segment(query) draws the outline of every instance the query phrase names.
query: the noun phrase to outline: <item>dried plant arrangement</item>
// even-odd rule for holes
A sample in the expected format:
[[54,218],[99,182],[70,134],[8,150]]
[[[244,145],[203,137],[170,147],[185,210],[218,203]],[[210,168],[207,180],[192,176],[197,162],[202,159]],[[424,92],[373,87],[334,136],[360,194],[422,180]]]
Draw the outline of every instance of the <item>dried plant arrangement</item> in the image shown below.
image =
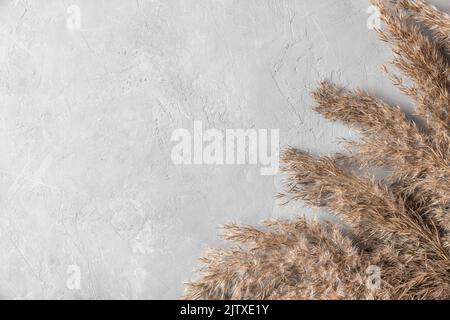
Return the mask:
[[[187,284],[184,298],[193,299],[450,299],[450,71],[449,64],[450,42],[450,16],[419,0],[400,0],[388,5],[381,0],[372,0],[373,4],[379,8],[384,27],[378,31],[381,39],[392,46],[393,57],[390,63],[411,80],[412,86],[405,85],[401,77],[385,67],[385,71],[400,91],[414,99],[417,114],[425,119],[426,128],[421,128],[407,118],[402,111],[363,91],[343,89],[327,81],[322,82],[312,96],[317,103],[312,108],[329,120],[344,122],[360,131],[363,137],[358,141],[344,141],[346,151],[341,154],[318,157],[293,149],[286,150],[281,158],[283,171],[286,176],[285,192],[278,196],[288,201],[302,200],[312,207],[326,207],[340,218],[342,224],[314,221],[299,217],[289,220],[268,220],[257,226],[230,224],[223,227],[222,238],[234,244],[226,248],[210,249],[203,257],[198,279]],[[381,166],[389,170],[389,177],[377,180],[361,169]]]

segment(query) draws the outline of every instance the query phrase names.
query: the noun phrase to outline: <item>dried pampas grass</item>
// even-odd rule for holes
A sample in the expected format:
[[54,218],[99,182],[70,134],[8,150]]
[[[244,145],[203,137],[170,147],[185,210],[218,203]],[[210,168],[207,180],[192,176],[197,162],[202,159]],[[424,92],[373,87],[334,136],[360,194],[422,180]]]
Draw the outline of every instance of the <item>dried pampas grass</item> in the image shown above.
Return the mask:
[[[421,129],[408,119],[398,107],[391,106],[361,90],[345,90],[327,81],[322,82],[313,95],[316,103],[312,108],[327,119],[344,122],[359,130],[364,135],[360,141],[345,141],[347,153],[324,157],[316,157],[294,149],[286,150],[282,157],[282,170],[287,176],[285,193],[278,195],[288,201],[302,200],[311,206],[326,207],[339,217],[345,227],[329,222],[311,221],[301,217],[290,220],[267,220],[258,227],[230,224],[223,227],[223,238],[235,244],[227,249],[212,249],[203,256],[199,279],[187,284],[185,298],[194,299],[450,299],[450,71],[449,64],[450,42],[450,17],[420,0],[398,0],[390,7],[380,0],[372,0],[379,9],[386,29],[378,31],[381,39],[392,45],[393,57],[391,63],[414,83],[405,87],[401,78],[385,67],[386,71],[399,90],[415,100],[417,113],[426,120],[427,128]],[[381,181],[350,169],[348,163],[366,167],[388,167],[391,174]]]

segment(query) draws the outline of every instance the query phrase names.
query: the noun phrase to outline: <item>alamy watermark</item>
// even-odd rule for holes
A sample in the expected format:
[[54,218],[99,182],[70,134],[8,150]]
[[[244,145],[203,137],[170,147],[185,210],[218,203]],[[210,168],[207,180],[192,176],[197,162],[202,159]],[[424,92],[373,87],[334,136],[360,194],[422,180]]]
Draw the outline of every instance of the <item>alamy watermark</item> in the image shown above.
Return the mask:
[[66,287],[70,290],[80,290],[81,284],[81,270],[79,266],[77,265],[69,265],[66,271],[68,275],[68,277],[66,281]]
[[367,277],[366,280],[366,287],[371,290],[379,290],[381,287],[381,268],[375,265],[370,265],[366,270]]
[[222,130],[211,128],[203,131],[203,125],[201,119],[194,122],[192,132],[187,129],[183,128],[176,129],[172,134],[171,141],[177,143],[172,147],[171,158],[174,164],[181,165],[181,164],[188,165],[194,164],[199,165],[238,165],[243,164],[256,165],[260,164],[260,175],[274,175],[278,172],[279,164],[279,129],[230,129]]
[[382,28],[381,27],[381,13],[378,7],[371,5],[366,9],[366,13],[370,14],[370,15],[366,22],[367,28],[371,30],[378,29]]
[[80,30],[81,26],[81,10],[79,6],[77,5],[70,5],[67,9],[67,14],[69,14],[69,15],[66,20],[66,27],[70,30]]

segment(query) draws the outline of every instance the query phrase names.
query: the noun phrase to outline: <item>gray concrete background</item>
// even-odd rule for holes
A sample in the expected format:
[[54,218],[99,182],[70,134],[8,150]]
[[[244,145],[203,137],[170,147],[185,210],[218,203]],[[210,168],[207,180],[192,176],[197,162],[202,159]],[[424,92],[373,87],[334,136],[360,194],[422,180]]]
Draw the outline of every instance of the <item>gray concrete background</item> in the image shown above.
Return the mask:
[[[281,148],[290,145],[327,154],[337,150],[336,137],[356,137],[355,133],[342,125],[329,123],[308,109],[310,91],[320,78],[330,78],[344,85],[360,86],[410,110],[411,102],[401,97],[378,69],[389,57],[388,47],[377,40],[375,33],[366,27],[368,1],[233,0],[61,0],[1,0],[0,8],[0,298],[30,298],[149,299],[178,298],[182,292],[182,282],[189,279],[203,249],[209,245],[216,245],[216,225],[231,221],[254,223],[265,217],[288,217],[305,211],[300,204],[280,209],[273,197],[279,187],[279,177],[260,176],[258,166],[175,166],[171,160],[171,132],[180,127],[191,129],[194,120],[202,120],[205,128],[279,128]],[[73,30],[66,27],[69,5],[80,7],[81,29]],[[79,268],[81,277],[79,289],[67,285],[74,265]],[[448,0],[432,0],[446,10],[450,11]]]

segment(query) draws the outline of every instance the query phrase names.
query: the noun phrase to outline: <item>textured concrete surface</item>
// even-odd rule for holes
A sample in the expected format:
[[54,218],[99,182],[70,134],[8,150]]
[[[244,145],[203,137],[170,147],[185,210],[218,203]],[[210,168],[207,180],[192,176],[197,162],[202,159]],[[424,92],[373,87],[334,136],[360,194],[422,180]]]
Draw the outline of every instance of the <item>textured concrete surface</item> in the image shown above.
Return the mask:
[[[371,15],[368,1],[239,0],[72,0],[1,0],[0,7],[0,298],[117,299],[133,298],[144,299],[178,298],[182,291],[182,283],[190,278],[197,259],[205,246],[217,244],[215,226],[232,220],[254,223],[265,217],[288,217],[306,211],[300,205],[280,208],[272,197],[279,187],[279,176],[260,176],[258,167],[251,165],[174,165],[170,157],[172,147],[171,134],[177,128],[191,129],[195,120],[201,120],[205,128],[235,128],[280,129],[280,148],[290,145],[325,153],[337,150],[336,137],[356,137],[355,133],[341,125],[328,123],[305,107],[311,102],[308,93],[317,80],[326,77],[345,85],[361,86],[410,110],[411,102],[402,98],[378,70],[389,57],[388,49],[366,25]],[[71,4],[80,9],[80,24],[72,23]],[[448,0],[432,0],[435,4],[450,12]]]

